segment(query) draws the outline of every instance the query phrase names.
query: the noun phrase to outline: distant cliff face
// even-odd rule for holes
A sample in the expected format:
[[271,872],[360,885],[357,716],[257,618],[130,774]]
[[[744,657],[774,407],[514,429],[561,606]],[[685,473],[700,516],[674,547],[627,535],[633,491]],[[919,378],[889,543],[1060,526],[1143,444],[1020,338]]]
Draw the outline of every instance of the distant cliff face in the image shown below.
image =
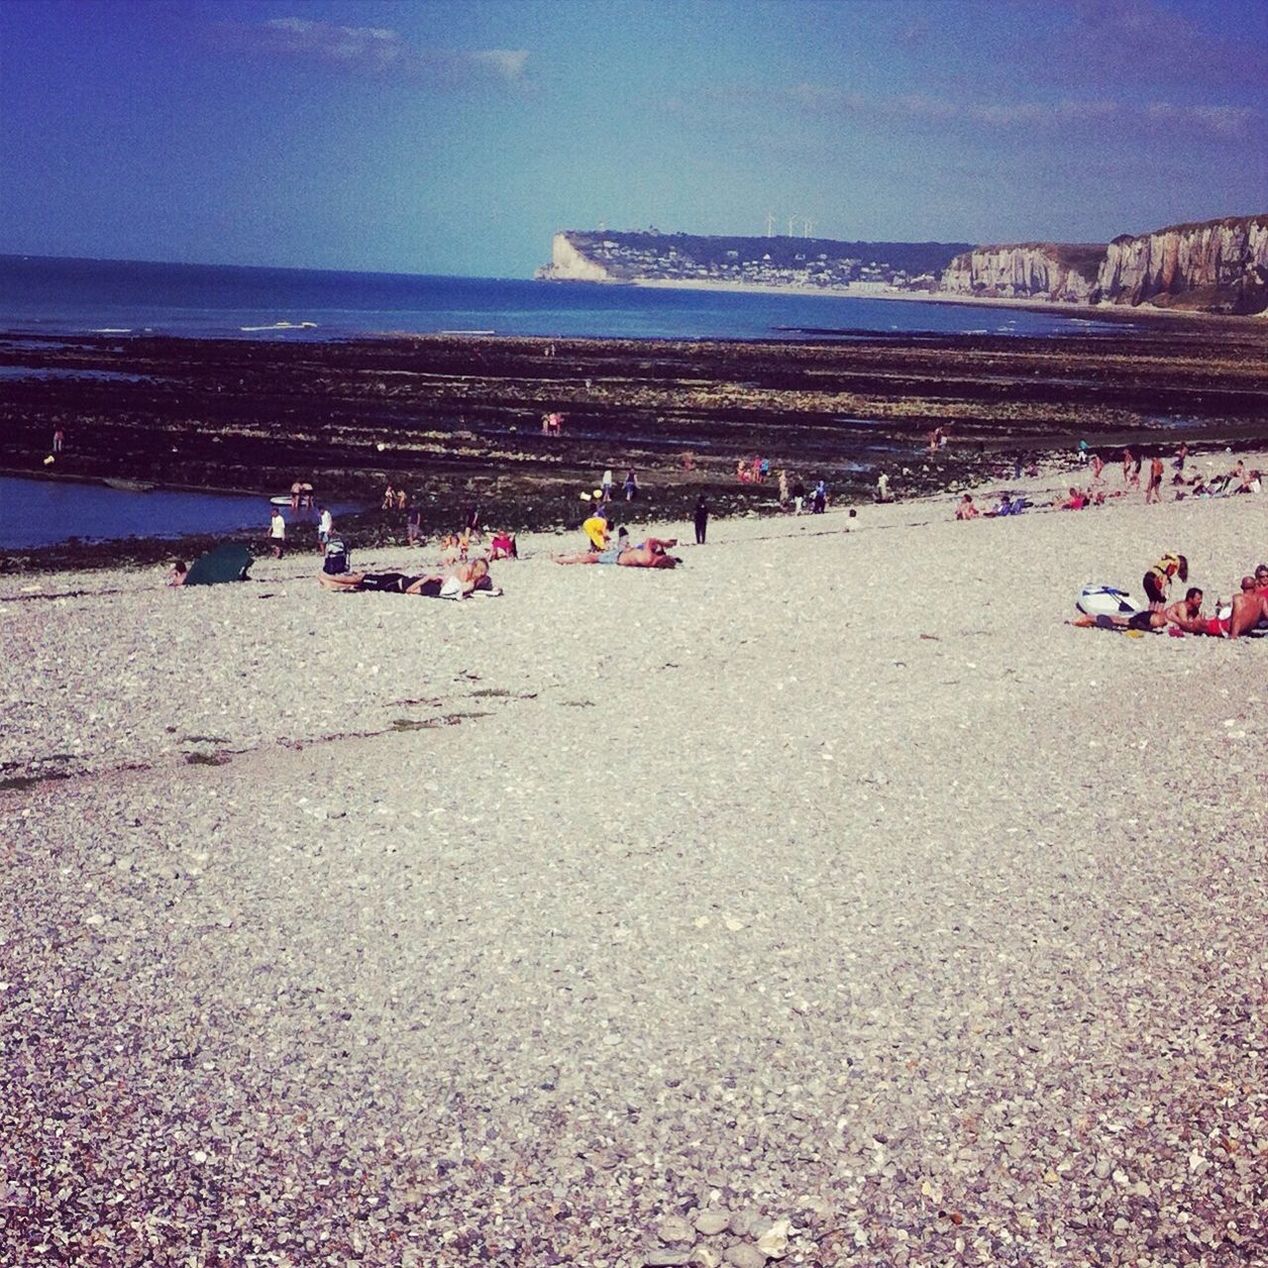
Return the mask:
[[1106,246],[1039,243],[978,247],[955,258],[941,276],[942,292],[992,298],[1035,299],[1046,301],[1168,307],[1193,311],[1250,314],[1268,311],[1268,214],[1175,226],[1138,236],[1121,236]]
[[541,279],[598,282],[660,281],[686,285],[776,286],[848,294],[917,292],[1077,304],[1142,305],[1227,314],[1268,314],[1268,214],[1173,226],[1142,235],[1117,237],[1109,244],[1026,243],[969,248],[967,244],[852,242],[792,237],[720,237],[638,231],[563,231],[553,235],[551,264],[536,272]]
[[613,280],[607,269],[578,249],[571,240],[569,234],[561,232],[553,234],[551,265],[538,271],[538,278],[550,280],[604,281]]
[[1029,243],[1013,245],[980,247],[956,257],[942,275],[940,288],[945,292],[975,295],[988,298],[1034,298],[1049,301],[1086,303],[1092,299],[1097,285],[1097,272],[1106,251],[1103,245]]
[[1236,313],[1258,313],[1268,308],[1268,215],[1225,219],[1162,229],[1145,235],[1116,237],[1109,245],[1097,280],[1101,299],[1118,304],[1149,304],[1193,310]]

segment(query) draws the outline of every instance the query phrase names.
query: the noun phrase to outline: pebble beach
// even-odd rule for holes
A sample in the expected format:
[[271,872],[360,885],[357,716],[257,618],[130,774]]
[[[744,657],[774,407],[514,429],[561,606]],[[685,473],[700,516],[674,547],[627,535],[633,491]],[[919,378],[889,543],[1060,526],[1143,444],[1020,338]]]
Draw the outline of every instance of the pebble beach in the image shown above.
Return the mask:
[[[5,919],[0,937],[0,1264],[509,1266],[1026,1265],[1240,1266],[1268,1262],[1268,802],[1264,801],[1268,641],[1123,635],[1065,625],[1082,585],[1111,582],[1138,593],[1142,571],[1168,549],[1183,552],[1210,602],[1268,555],[1268,499],[1258,496],[1144,505],[1137,493],[1094,510],[953,523],[951,496],[813,515],[714,520],[703,548],[677,523],[684,567],[669,573],[553,564],[580,534],[521,536],[522,559],[493,565],[503,596],[454,602],[320,590],[313,553],[257,561],[248,584],[169,590],[160,568],[0,577],[0,842]],[[397,548],[355,552],[354,566],[417,570],[428,553]]]

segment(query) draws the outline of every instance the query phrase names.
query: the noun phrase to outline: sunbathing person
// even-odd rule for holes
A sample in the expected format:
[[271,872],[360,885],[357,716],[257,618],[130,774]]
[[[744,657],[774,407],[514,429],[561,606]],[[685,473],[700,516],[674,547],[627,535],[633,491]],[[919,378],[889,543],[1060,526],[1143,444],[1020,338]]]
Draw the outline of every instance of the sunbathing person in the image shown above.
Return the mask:
[[432,597],[463,598],[478,591],[496,595],[502,592],[490,581],[488,561],[477,559],[438,574],[411,576],[397,572],[373,573],[349,573],[333,576],[323,573],[319,573],[319,583],[325,588],[338,591],[375,591]]
[[1070,624],[1080,628],[1101,628],[1128,629],[1146,632],[1160,630],[1171,624],[1184,631],[1194,633],[1205,633],[1206,620],[1201,616],[1203,592],[1196,588],[1189,588],[1184,599],[1161,609],[1148,609],[1128,615],[1108,614],[1077,616]]
[[518,551],[516,538],[508,532],[500,532],[493,535],[490,542],[489,555],[490,560],[513,558],[518,558]]
[[1268,620],[1268,597],[1258,588],[1255,576],[1247,575],[1240,580],[1240,592],[1232,600],[1230,615],[1221,622],[1224,634],[1231,639],[1240,637],[1256,627],[1263,620]]
[[959,521],[970,520],[979,516],[980,512],[974,503],[972,494],[965,492],[955,510],[955,519]]
[[184,561],[178,560],[173,565],[167,577],[165,584],[170,587],[183,586],[187,579],[189,568]]
[[626,548],[614,547],[597,553],[593,552],[556,556],[555,562],[561,564],[609,564],[627,567],[672,569],[682,561],[666,552],[677,545],[677,540],[650,537],[635,546]]

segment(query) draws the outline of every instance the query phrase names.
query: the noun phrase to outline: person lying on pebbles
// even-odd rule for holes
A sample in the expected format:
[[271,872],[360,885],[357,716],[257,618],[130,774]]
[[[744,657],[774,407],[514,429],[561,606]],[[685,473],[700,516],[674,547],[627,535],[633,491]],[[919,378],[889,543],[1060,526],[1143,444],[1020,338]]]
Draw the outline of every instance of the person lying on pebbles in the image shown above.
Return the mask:
[[366,572],[331,575],[323,572],[318,574],[319,585],[333,591],[374,591],[432,597],[462,598],[475,593],[499,595],[502,591],[492,584],[487,560],[480,558],[457,566],[443,573],[413,576],[397,572],[373,573]]
[[1205,617],[1202,613],[1204,595],[1201,589],[1191,586],[1184,599],[1160,609],[1149,609],[1128,615],[1111,614],[1081,615],[1068,623],[1081,628],[1129,629],[1143,632],[1158,631],[1170,626],[1182,633],[1236,639],[1250,632],[1260,623],[1268,620],[1268,593],[1257,588],[1256,577],[1248,575],[1241,579],[1239,595],[1234,596],[1228,616]]
[[1201,612],[1203,592],[1195,586],[1187,591],[1185,598],[1164,608],[1148,609],[1130,614],[1104,614],[1090,615],[1082,614],[1068,623],[1080,628],[1102,628],[1127,629],[1145,632],[1163,630],[1169,623],[1182,631],[1198,633],[1203,620]]
[[677,539],[662,539],[650,537],[637,545],[623,549],[617,546],[598,552],[587,552],[555,556],[555,562],[559,564],[608,564],[626,567],[672,569],[682,562],[679,558],[668,553],[668,549],[677,546]]

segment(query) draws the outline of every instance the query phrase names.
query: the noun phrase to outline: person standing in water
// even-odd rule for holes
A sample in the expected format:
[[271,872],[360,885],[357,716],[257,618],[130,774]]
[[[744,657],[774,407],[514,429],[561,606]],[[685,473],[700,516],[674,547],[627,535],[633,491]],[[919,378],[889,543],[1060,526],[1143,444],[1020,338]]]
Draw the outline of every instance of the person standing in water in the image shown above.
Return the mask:
[[701,545],[706,544],[707,527],[709,515],[709,509],[703,494],[698,497],[694,512],[694,524],[696,544]]

